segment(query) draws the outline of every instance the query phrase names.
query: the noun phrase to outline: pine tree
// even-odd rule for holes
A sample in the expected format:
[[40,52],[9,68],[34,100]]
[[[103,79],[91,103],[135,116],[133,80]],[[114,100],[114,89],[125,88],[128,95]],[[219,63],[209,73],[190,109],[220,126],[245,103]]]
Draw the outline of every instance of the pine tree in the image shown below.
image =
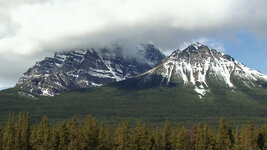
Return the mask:
[[37,145],[37,141],[38,143],[36,136],[37,138],[37,127],[33,127],[35,128],[31,128],[31,132],[29,142],[31,150],[32,149],[36,149],[38,146]]
[[257,143],[260,150],[264,150],[264,146],[265,142],[264,144],[265,140],[264,134],[261,130],[258,134]]
[[194,132],[192,134],[193,138],[192,142],[195,142],[193,143],[195,150],[206,150],[206,146],[205,145],[204,140],[203,136],[204,137],[202,124],[198,124],[198,125],[194,127]]
[[86,117],[84,127],[83,125],[82,132],[82,138],[83,140],[82,145],[82,149],[96,149],[98,146],[98,140],[99,130],[96,120],[89,115],[89,116]]
[[177,126],[176,129],[172,130],[170,138],[171,148],[172,149],[176,149],[177,135],[181,127],[179,126]]
[[37,135],[34,138],[34,135],[31,136],[33,143],[33,149],[51,149],[52,145],[51,144],[51,131],[49,122],[47,116],[44,116],[41,122],[40,123],[40,124],[35,130],[33,134]]
[[169,121],[166,121],[164,126],[162,130],[162,149],[165,150],[170,150],[171,148],[170,138],[171,136],[171,126]]
[[177,136],[175,145],[175,149],[182,150],[190,150],[194,147],[192,147],[190,134],[184,127],[180,127],[182,128],[179,128],[176,136]]
[[0,150],[2,150],[2,142],[3,138],[2,127],[0,125]]
[[159,128],[156,128],[152,133],[152,134],[149,138],[149,149],[152,150],[161,150],[162,148],[162,141],[161,130],[160,132]]
[[112,146],[111,138],[111,134],[109,130],[102,124],[99,131],[99,136],[98,138],[99,144],[97,149],[100,150],[111,150]]
[[215,149],[216,142],[213,135],[214,135],[214,134],[211,129],[210,130],[207,124],[204,124],[203,128],[201,124],[198,124],[195,130],[196,130],[194,134],[195,142],[194,144],[195,150],[210,150]]
[[67,126],[65,122],[64,122],[59,125],[57,131],[58,129],[58,139],[59,137],[58,141],[59,139],[58,144],[58,150],[66,150],[68,147],[69,141],[68,136],[69,138],[69,132]]
[[57,126],[53,126],[51,130],[51,134],[50,141],[51,149],[58,149],[59,145],[59,136],[58,127]]
[[241,136],[240,133],[239,128],[236,128],[235,135],[234,136],[234,140],[235,142],[234,143],[233,150],[242,150],[241,140]]
[[19,113],[18,117],[18,121],[19,122],[15,123],[16,132],[15,139],[15,145],[16,149],[25,150],[29,149],[29,139],[30,135],[29,118],[29,114],[25,115],[25,113]]
[[11,150],[15,149],[15,137],[16,131],[15,129],[14,114],[9,114],[8,121],[6,123],[5,128],[5,132],[4,130],[3,136],[2,149],[7,150]]
[[116,150],[126,150],[130,149],[131,137],[131,131],[127,122],[123,122],[122,124],[121,122],[115,131],[114,136],[114,142],[115,146],[114,144]]
[[144,150],[148,149],[149,141],[148,136],[148,132],[145,124],[143,125],[141,125],[140,121],[138,121],[134,130],[134,132],[132,138],[132,144],[131,149],[134,150]]
[[261,128],[261,133],[263,133],[264,140],[263,149],[267,150],[267,124],[264,124]]
[[232,136],[232,132],[227,122],[224,117],[220,119],[219,128],[217,134],[217,140],[216,138],[217,145],[217,149],[220,150],[230,150],[232,147],[233,138]]
[[257,140],[257,136],[254,125],[252,121],[251,120],[246,128],[243,128],[242,135],[243,139],[242,142],[242,146],[244,150],[251,150],[258,149]]
[[78,122],[76,116],[73,116],[73,117],[69,123],[68,123],[67,127],[69,132],[69,136],[68,138],[69,142],[68,147],[69,150],[76,150],[81,149],[81,140],[82,142],[81,135],[81,131],[80,131]]

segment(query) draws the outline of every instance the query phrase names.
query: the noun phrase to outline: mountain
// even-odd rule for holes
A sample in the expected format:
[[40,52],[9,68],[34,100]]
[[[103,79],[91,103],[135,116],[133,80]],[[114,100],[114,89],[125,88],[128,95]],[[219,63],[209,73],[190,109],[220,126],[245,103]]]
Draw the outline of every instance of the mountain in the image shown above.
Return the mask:
[[160,52],[160,50],[151,44],[140,44],[137,48],[137,52],[136,56],[129,56],[125,55],[123,49],[118,46],[114,48],[90,49],[86,50],[82,49],[65,52],[55,53],[53,58],[46,57],[43,61],[38,62],[26,72],[23,75],[19,80],[16,86],[29,91],[35,94],[47,96],[53,96],[71,89],[86,88],[102,85],[127,79],[142,73],[150,69],[161,61],[166,56]]
[[[199,43],[196,43],[189,46],[182,51],[178,50],[174,52],[168,57],[156,64],[157,61],[149,61],[145,64],[156,65],[153,68],[139,75],[121,81],[115,82],[116,78],[112,78],[112,83],[91,88],[75,88],[54,96],[39,96],[37,101],[36,95],[26,92],[29,90],[16,87],[0,91],[0,122],[4,120],[10,111],[15,112],[29,112],[33,123],[40,122],[41,117],[46,113],[53,123],[63,120],[69,120],[74,114],[80,119],[89,114],[107,124],[113,125],[124,120],[135,122],[139,120],[150,125],[160,126],[167,120],[191,127],[198,122],[206,122],[212,125],[217,122],[220,117],[224,116],[235,125],[240,125],[252,119],[256,124],[260,125],[267,122],[267,99],[266,76],[256,70],[250,69],[233,58]],[[149,60],[149,56],[154,56],[151,58],[157,58],[157,51],[149,52],[150,48],[144,48],[137,46],[140,51],[138,55],[143,57],[137,58],[141,61]],[[115,61],[111,57],[107,60],[104,53],[99,50],[86,51],[86,56],[94,56],[90,53],[94,52],[102,57],[105,63],[111,59],[112,65]],[[78,51],[72,51],[62,64],[74,62],[77,56]],[[58,67],[56,61],[53,57],[52,65]],[[144,55],[143,50],[147,51],[152,55]],[[101,60],[96,57],[92,61]],[[116,67],[112,67],[117,74]],[[94,79],[93,83],[98,83]]]
[[125,85],[125,88],[129,87],[130,84],[133,88],[144,88],[163,85],[164,86],[177,86],[190,87],[194,89],[194,91],[198,93],[199,97],[202,97],[213,89],[219,88],[226,89],[233,91],[249,88],[267,88],[267,76],[255,70],[249,68],[243,64],[236,60],[230,56],[197,42],[189,46],[182,51],[178,50],[174,51],[169,57],[165,59],[158,65],[152,69],[132,79],[115,84],[121,86]]

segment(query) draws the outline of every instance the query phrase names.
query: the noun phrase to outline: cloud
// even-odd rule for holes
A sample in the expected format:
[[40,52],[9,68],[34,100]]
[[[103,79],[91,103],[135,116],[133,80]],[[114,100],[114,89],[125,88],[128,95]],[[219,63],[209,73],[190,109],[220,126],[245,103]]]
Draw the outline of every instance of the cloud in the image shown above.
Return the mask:
[[[267,14],[265,8],[267,2],[263,0],[254,1],[248,0],[206,0],[202,1],[196,0],[114,0],[58,0],[54,1],[50,0],[14,0],[10,1],[0,0],[0,45],[1,67],[5,67],[9,62],[13,67],[15,71],[8,70],[0,71],[0,78],[4,78],[5,71],[10,74],[15,75],[12,80],[17,80],[18,76],[40,58],[51,55],[55,51],[65,50],[77,48],[101,47],[115,43],[122,43],[129,49],[128,54],[135,54],[130,47],[134,47],[139,43],[152,41],[163,50],[167,52],[180,47],[187,41],[191,42],[195,39],[209,39],[205,42],[211,46],[224,50],[222,45],[218,39],[234,39],[236,31],[241,29],[250,31],[261,36],[266,37]],[[27,63],[23,63],[21,67],[25,70],[15,69],[20,61],[28,57]],[[13,61],[12,58],[18,58]]]
[[[203,3],[196,0],[184,0],[180,1],[170,0],[168,2],[161,0],[137,0],[133,1],[127,0],[115,0],[111,1],[101,0],[93,0],[89,1],[85,0],[70,1],[60,0],[43,3],[32,3],[35,1],[27,1],[23,4],[21,0],[19,6],[9,10],[5,10],[8,14],[12,23],[6,24],[0,23],[3,25],[2,38],[0,41],[0,46],[1,52],[5,51],[12,52],[23,55],[30,55],[35,52],[44,50],[44,47],[54,47],[49,43],[57,43],[54,41],[61,41],[67,38],[77,38],[86,39],[91,36],[100,34],[104,36],[103,33],[113,31],[124,27],[125,33],[118,32],[114,33],[116,38],[124,39],[124,36],[135,36],[138,32],[156,34],[160,38],[157,30],[164,30],[167,32],[162,34],[165,38],[174,31],[185,32],[198,32],[197,30],[207,31],[225,26],[231,19],[231,10],[234,5],[230,0],[218,0],[220,1],[207,0]],[[107,42],[112,42],[114,38],[106,39]],[[3,31],[11,34],[7,36]],[[94,41],[101,44],[102,41]],[[48,45],[41,45],[46,42]],[[88,37],[83,36],[88,34]],[[12,29],[6,30],[8,28]]]

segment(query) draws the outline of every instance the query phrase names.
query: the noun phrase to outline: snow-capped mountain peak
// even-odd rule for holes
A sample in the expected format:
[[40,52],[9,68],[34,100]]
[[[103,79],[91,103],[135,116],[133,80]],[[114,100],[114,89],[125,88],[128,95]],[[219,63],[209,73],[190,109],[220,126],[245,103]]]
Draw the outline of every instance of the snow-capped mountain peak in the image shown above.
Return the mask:
[[84,88],[103,85],[108,83],[115,82],[129,78],[135,76],[148,70],[155,66],[159,62],[166,57],[153,45],[149,44],[142,44],[143,49],[137,49],[139,57],[143,59],[141,61],[135,57],[127,56],[123,55],[120,47],[113,49],[105,48],[94,50],[96,49],[79,49],[71,51],[55,53],[53,58],[46,57],[43,61],[38,62],[26,72],[23,75],[18,81],[17,86],[28,90],[36,94],[48,96],[53,96],[67,90],[79,88]]
[[159,75],[162,77],[160,84],[166,85],[171,84],[175,84],[193,87],[200,97],[204,96],[208,92],[210,91],[211,87],[219,86],[222,87],[232,89],[240,88],[240,86],[244,86],[249,88],[256,87],[262,87],[266,86],[267,80],[267,76],[255,70],[249,68],[236,60],[230,56],[222,53],[214,49],[211,49],[207,46],[198,42],[188,46],[188,47],[181,51],[179,50],[174,51],[169,57],[162,61],[162,63],[142,75],[142,76],[146,76]]

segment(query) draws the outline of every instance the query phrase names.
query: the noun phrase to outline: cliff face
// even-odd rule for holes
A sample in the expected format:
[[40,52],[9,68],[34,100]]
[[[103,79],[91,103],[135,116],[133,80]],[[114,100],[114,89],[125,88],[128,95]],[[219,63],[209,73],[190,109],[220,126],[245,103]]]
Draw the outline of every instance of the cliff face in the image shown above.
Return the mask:
[[148,70],[155,66],[158,63],[166,57],[153,45],[149,44],[140,44],[137,48],[137,56],[134,57],[124,56],[120,49],[102,49],[94,50],[96,49],[82,50],[83,49],[59,53],[55,53],[54,58],[46,58],[42,61],[38,62],[26,72],[23,75],[19,80],[17,84],[18,87],[29,90],[31,92],[40,95],[49,96],[53,96],[67,90],[79,88],[86,88],[95,86],[99,86],[105,84],[122,80],[135,76]]

